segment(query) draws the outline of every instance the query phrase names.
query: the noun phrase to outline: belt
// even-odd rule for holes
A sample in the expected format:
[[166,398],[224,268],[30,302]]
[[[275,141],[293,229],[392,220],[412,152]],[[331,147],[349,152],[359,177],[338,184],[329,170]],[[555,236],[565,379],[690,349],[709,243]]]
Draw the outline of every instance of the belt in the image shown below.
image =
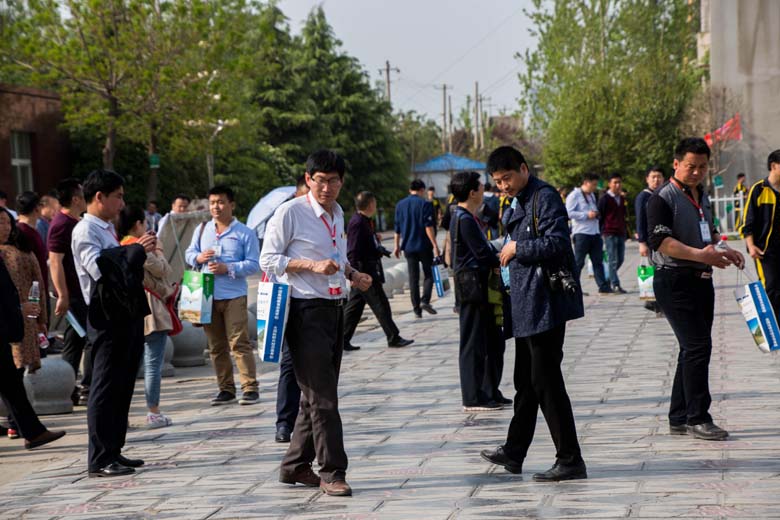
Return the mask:
[[681,267],[661,266],[656,267],[658,270],[669,271],[691,276],[702,279],[712,279],[713,270],[702,270],[689,267]]
[[343,307],[346,303],[347,299],[343,298],[336,299],[316,298],[307,299],[303,298],[291,298],[291,303],[298,304],[308,304],[314,306],[339,307]]

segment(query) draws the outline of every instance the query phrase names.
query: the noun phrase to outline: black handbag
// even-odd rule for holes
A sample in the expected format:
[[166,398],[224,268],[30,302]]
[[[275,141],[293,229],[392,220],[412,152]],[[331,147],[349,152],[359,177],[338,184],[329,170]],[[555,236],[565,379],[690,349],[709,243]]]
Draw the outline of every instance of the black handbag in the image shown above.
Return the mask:
[[[483,276],[479,270],[467,269],[455,270],[455,291],[456,301],[461,304],[472,304],[486,302],[487,288],[483,281]],[[455,233],[452,263],[453,269],[457,264],[457,255],[459,239],[460,221],[460,216],[456,213],[455,218]]]

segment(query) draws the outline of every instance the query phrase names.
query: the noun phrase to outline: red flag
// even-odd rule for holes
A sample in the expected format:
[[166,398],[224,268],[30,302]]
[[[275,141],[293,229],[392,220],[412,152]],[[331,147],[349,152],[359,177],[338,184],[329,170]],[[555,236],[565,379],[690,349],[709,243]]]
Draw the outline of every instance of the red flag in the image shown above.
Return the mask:
[[742,135],[740,114],[736,113],[734,117],[725,122],[722,126],[711,133],[705,134],[704,139],[708,145],[712,146],[714,142],[733,140],[742,141]]

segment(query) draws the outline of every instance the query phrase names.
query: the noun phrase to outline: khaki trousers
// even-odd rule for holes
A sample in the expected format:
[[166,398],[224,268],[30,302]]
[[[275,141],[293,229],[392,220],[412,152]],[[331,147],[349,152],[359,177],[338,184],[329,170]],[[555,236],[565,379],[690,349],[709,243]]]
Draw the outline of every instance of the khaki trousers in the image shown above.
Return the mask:
[[258,392],[258,385],[256,374],[256,363],[254,355],[254,349],[249,340],[247,316],[247,296],[225,300],[215,300],[213,304],[211,323],[203,326],[207,337],[210,356],[215,370],[220,391],[228,391],[236,395],[236,390],[230,353],[232,353],[239,371],[242,392]]

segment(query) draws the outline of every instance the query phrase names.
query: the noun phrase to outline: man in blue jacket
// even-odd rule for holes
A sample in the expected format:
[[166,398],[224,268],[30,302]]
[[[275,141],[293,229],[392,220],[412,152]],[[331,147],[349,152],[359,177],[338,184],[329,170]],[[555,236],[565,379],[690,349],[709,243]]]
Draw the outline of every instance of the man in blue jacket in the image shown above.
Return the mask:
[[500,262],[510,270],[511,328],[516,346],[514,377],[517,392],[514,402],[514,415],[509,427],[506,444],[493,450],[483,450],[480,455],[490,462],[504,467],[512,473],[521,473],[523,462],[533,438],[538,410],[542,410],[556,448],[556,463],[547,471],[533,475],[535,481],[545,482],[588,478],[578,442],[572,409],[561,371],[566,322],[584,316],[582,293],[579,282],[573,275],[575,268],[566,209],[560,196],[552,186],[531,175],[523,155],[512,147],[505,146],[495,149],[488,158],[487,169],[500,189],[508,196],[516,199],[515,208],[506,220],[510,240],[501,251]]

